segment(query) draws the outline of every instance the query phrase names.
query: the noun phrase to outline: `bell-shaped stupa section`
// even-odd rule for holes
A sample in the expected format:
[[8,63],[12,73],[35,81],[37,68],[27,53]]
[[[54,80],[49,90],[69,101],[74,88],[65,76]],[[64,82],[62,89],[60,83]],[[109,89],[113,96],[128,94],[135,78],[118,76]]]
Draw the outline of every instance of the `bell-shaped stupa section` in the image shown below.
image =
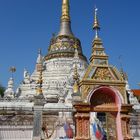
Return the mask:
[[75,37],[72,31],[71,26],[70,11],[69,0],[62,0],[62,12],[60,24],[60,29],[58,34],[53,36],[50,42],[50,45],[48,49],[48,53],[46,57],[46,61],[47,60],[54,58],[69,57],[73,57],[74,55],[74,50],[75,50],[74,46],[77,45],[77,49],[79,54],[79,57],[84,60],[87,61],[85,56],[83,54],[81,46],[81,43],[79,39]]

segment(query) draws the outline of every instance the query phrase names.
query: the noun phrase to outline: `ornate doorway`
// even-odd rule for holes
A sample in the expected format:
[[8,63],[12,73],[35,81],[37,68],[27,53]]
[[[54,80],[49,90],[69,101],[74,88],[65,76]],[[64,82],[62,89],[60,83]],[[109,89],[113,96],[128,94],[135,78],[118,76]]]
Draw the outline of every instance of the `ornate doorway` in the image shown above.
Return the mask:
[[93,133],[94,131],[93,135],[96,135],[92,138],[91,136],[91,139],[94,139],[94,137],[96,138],[100,136],[100,137],[104,137],[104,139],[109,140],[117,140],[117,123],[116,121],[118,109],[118,102],[119,102],[115,94],[110,88],[106,87],[101,87],[93,92],[90,98],[90,103],[96,115],[95,116],[95,120],[98,120],[96,121],[95,121],[98,134],[98,136],[95,131],[96,130],[94,126],[94,128]]
[[97,125],[99,125],[98,128],[99,129],[101,134],[100,135],[105,138],[103,139],[112,140],[116,140],[117,138],[117,124],[116,120],[117,116],[118,108],[119,99],[118,98],[114,92],[114,91],[109,88],[110,87],[104,87],[104,86],[97,89],[91,94],[90,99],[90,103],[92,107],[93,107],[95,112],[97,112],[96,114],[96,118],[98,121]]
[[[129,113],[132,107],[131,105],[125,104],[123,99],[120,93],[117,89],[110,87],[106,86],[102,86],[95,89],[88,93],[88,98],[87,102],[79,102],[74,104],[74,109],[75,107],[76,111],[74,115],[75,118],[76,134],[75,140],[90,140],[101,139],[101,136],[98,130],[96,134],[98,138],[94,137],[92,138],[91,132],[96,132],[96,128],[97,129],[106,134],[106,140],[131,140],[133,139],[130,134],[128,130],[130,129],[129,126]],[[91,122],[91,118],[90,114],[93,112],[95,114],[94,117],[97,121],[96,125],[94,125],[94,118]],[[103,128],[103,130],[100,129]],[[92,127],[92,131],[91,130]]]

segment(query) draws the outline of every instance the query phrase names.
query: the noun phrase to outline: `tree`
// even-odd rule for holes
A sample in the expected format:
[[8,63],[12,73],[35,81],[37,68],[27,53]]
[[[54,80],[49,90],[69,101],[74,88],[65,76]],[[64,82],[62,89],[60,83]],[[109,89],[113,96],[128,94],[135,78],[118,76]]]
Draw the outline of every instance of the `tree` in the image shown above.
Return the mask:
[[0,84],[0,97],[3,97],[4,95],[5,88]]

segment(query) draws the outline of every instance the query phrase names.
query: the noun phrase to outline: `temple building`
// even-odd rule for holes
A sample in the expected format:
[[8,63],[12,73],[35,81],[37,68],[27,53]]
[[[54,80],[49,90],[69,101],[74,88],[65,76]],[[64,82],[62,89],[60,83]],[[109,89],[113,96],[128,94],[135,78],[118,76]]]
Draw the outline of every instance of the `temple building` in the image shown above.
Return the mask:
[[62,0],[62,12],[60,21],[60,28],[59,33],[51,38],[46,56],[42,55],[41,49],[39,49],[34,71],[31,75],[26,68],[24,69],[23,80],[15,92],[14,89],[14,78],[9,79],[7,88],[5,91],[4,97],[0,99],[0,140],[136,140],[140,139],[140,104],[137,98],[134,90],[131,90],[126,75],[115,67],[109,64],[109,56],[106,54],[104,46],[99,34],[100,27],[96,7],[95,11],[93,27],[95,34],[92,41],[92,50],[89,62],[83,52],[80,40],[75,36],[71,28],[70,7],[69,0]]

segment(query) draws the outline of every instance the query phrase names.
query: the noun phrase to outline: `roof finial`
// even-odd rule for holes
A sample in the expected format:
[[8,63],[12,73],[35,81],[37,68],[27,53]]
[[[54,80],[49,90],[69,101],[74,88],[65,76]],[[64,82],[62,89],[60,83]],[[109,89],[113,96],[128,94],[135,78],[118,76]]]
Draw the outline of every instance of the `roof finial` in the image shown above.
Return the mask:
[[119,58],[120,68],[120,72],[123,78],[123,79],[128,81],[128,78],[127,73],[124,72],[122,62],[122,55],[120,55]]
[[62,14],[61,21],[70,21],[69,10],[69,0],[62,0]]
[[95,11],[94,20],[93,28],[95,31],[95,38],[98,38],[98,30],[100,30],[99,21],[98,23],[97,12],[98,10],[95,5],[95,8],[94,13]]

